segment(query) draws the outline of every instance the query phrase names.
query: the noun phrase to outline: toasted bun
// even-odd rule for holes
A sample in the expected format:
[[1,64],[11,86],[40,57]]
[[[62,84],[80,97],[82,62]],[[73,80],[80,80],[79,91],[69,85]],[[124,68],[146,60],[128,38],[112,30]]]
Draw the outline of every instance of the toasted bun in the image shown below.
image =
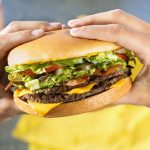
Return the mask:
[[93,53],[114,50],[121,48],[120,46],[114,43],[107,42],[95,40],[92,40],[77,38],[71,36],[68,29],[66,30],[60,30],[51,32],[44,36],[38,39],[25,44],[19,46],[13,49],[10,53],[8,57],[8,63],[10,66],[20,64],[25,64],[42,62],[55,60],[71,58],[84,56]]
[[[128,93],[131,88],[132,84],[131,80],[129,77],[122,79],[124,80],[122,85],[120,87],[116,87],[112,88],[111,89],[96,95],[79,101],[71,102],[67,103],[63,103],[55,107],[48,112],[44,117],[60,117],[74,115],[83,113],[96,110],[104,107],[118,100],[123,96]],[[18,107],[25,112],[29,114],[36,115],[37,115],[28,103],[24,102],[18,98],[15,98],[15,102]]]

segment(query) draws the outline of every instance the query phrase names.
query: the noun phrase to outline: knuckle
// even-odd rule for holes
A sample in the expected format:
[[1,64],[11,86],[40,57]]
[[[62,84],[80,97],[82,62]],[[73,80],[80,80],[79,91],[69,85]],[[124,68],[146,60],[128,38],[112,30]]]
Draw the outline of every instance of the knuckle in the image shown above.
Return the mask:
[[126,30],[125,26],[118,24],[113,24],[112,26],[111,24],[111,29],[114,34],[121,34],[126,32]]
[[26,31],[22,31],[20,34],[20,37],[18,34],[19,39],[26,39],[32,37],[31,30],[24,30]]
[[92,26],[93,27],[89,26],[83,26],[81,27],[80,28],[80,33],[84,34],[88,33],[92,30],[94,30],[94,27]]
[[83,32],[87,30],[87,27],[86,26],[82,26],[81,28],[80,26],[81,31],[83,31]]
[[39,24],[39,28],[43,29],[47,29],[48,25],[48,22],[44,21],[46,22],[42,21],[44,22],[40,22]]
[[19,26],[17,25],[21,22],[19,21],[12,21],[11,24],[10,22],[8,26],[11,28],[15,28],[17,26]]
[[15,37],[13,39],[11,39],[17,43],[28,39],[32,38],[31,33],[30,35],[31,31],[29,30],[23,30],[25,31],[21,31],[18,33],[14,34],[14,36],[10,36],[9,38]]
[[88,23],[95,23],[98,17],[98,14],[94,14],[96,15],[90,15],[90,16],[86,18]]
[[110,14],[112,18],[117,19],[117,18],[122,16],[124,13],[124,11],[120,9],[117,9],[110,11]]

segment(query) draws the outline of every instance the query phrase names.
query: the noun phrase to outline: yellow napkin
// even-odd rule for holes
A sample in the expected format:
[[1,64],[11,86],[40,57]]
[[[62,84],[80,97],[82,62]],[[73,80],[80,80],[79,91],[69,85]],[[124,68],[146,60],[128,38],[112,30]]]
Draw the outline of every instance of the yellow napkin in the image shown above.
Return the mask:
[[105,109],[101,111],[79,115],[71,117],[67,117],[54,119],[50,119],[35,117],[27,115],[23,116],[20,120],[15,129],[13,133],[14,136],[30,144],[29,150],[121,150],[146,150],[150,145],[150,111],[148,108],[131,106],[129,105],[123,106],[117,106]]
[[[149,108],[126,105],[122,106],[118,106],[112,107],[95,112],[83,114],[75,116],[60,118],[56,118],[50,119],[37,117],[26,115],[21,118],[13,132],[13,136],[26,142],[29,143],[29,150],[121,150],[147,150],[150,146],[150,132],[149,134],[150,126],[150,112]],[[141,70],[142,65],[138,62],[136,69],[133,72],[134,76],[131,78],[135,78],[136,74]]]

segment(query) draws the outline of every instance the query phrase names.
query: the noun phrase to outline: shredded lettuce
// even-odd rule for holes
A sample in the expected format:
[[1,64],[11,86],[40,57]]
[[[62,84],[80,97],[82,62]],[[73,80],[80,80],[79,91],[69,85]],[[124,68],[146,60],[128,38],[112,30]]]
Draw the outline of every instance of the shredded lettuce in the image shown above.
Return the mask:
[[16,73],[12,73],[8,75],[8,77],[9,81],[17,83],[18,81],[18,83],[23,82],[27,82],[32,80],[34,79],[30,76],[21,74],[22,73],[18,73],[14,72]]
[[[119,64],[123,65],[122,66],[122,69],[125,69],[128,64],[129,63],[120,58],[115,55],[115,52],[109,51],[107,52],[98,54],[93,56],[89,56],[77,58],[67,59],[49,62],[40,63],[36,64],[28,64],[12,66],[7,66],[5,67],[5,71],[9,73],[8,78],[12,84],[13,82],[14,86],[16,86],[20,88],[25,87],[30,89],[31,91],[43,88],[51,88],[54,86],[58,85],[63,82],[76,78],[87,75],[89,76],[94,74],[94,73],[97,68],[102,70],[106,70],[112,66]],[[51,73],[45,73],[43,70],[53,64],[57,64],[63,67]],[[117,53],[122,53],[126,54],[129,58],[129,60],[134,61],[135,57],[131,51],[123,49],[122,49]],[[37,74],[37,76],[33,76],[25,75],[21,72],[26,70],[32,70],[33,72]]]
[[68,66],[73,67],[74,65],[84,63],[84,59],[82,58],[75,58],[71,59],[67,59],[50,62],[47,62],[35,64],[27,64],[19,65],[11,66],[7,66],[5,67],[5,71],[9,73],[19,72],[27,70],[31,70],[35,73],[38,74],[42,74],[44,72],[44,68],[46,68],[53,64],[57,64],[61,66]]
[[[110,51],[104,53],[100,53],[97,55],[93,56],[89,56],[77,58],[66,59],[55,61],[41,63],[31,64],[27,64],[11,66],[7,66],[5,67],[5,71],[9,73],[19,72],[27,70],[31,70],[35,73],[38,74],[42,74],[44,72],[44,68],[46,68],[53,64],[57,64],[64,67],[65,66],[74,67],[75,65],[84,63],[88,61],[89,62],[97,65],[102,69],[107,69],[106,65],[107,67],[110,63],[110,65],[117,62],[119,63],[123,63],[123,60],[119,58],[115,55],[115,50],[114,52]],[[125,52],[129,57],[130,58],[134,60],[134,56],[131,51],[127,50],[124,49]]]
[[[52,74],[48,73],[40,78],[36,79],[37,78],[32,78],[28,76],[23,76],[19,73],[13,73],[9,74],[9,80],[16,85],[22,85],[23,82],[25,87],[30,89],[31,91],[34,90],[38,89],[43,88],[49,87],[50,88],[54,86],[55,85],[59,85],[59,84],[68,80],[71,79],[86,75],[91,75],[95,72],[95,68],[92,68],[88,70],[89,69],[81,70],[76,70],[68,68],[64,68],[66,69],[63,69],[63,74]],[[16,86],[18,87],[20,86]],[[21,87],[22,89],[22,86]]]
[[124,67],[122,68],[125,68],[127,64],[124,60],[119,58],[112,52],[107,52],[103,53],[100,53],[96,56],[91,56],[93,57],[86,58],[88,62],[95,64],[99,69],[107,70],[108,68],[114,65],[120,64]]

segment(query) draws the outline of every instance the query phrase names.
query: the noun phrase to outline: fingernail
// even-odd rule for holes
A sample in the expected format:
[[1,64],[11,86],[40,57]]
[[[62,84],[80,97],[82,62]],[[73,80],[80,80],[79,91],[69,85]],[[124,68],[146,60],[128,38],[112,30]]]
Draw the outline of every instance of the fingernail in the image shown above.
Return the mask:
[[35,36],[43,35],[44,31],[43,29],[36,29],[32,31],[32,35]]
[[61,23],[57,22],[53,22],[49,23],[49,26],[53,27],[57,27],[61,26]]
[[79,32],[80,30],[80,28],[72,28],[74,29],[70,29],[70,34],[73,35]]
[[68,21],[68,23],[69,26],[76,24],[75,23],[79,21],[79,19],[75,19]]

